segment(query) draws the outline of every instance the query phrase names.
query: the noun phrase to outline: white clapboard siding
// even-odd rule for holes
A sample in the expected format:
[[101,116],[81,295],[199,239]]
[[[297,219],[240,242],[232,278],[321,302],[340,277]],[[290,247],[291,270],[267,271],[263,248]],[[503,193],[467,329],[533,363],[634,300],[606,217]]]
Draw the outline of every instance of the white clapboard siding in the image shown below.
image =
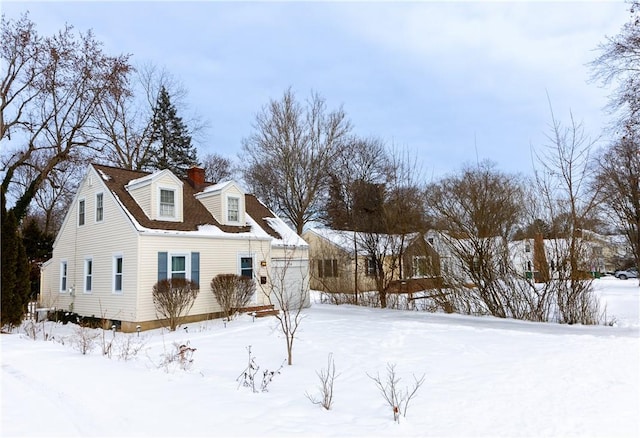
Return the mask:
[[[80,185],[79,190],[56,240],[52,258],[43,269],[43,287],[40,301],[42,306],[61,308],[88,316],[103,317],[111,319],[126,320],[135,316],[131,309],[135,309],[137,276],[137,245],[136,232],[129,219],[119,206],[116,200],[103,184],[99,175],[91,169]],[[115,255],[121,255],[123,259],[123,293],[113,293],[113,260]],[[92,293],[84,293],[84,273],[85,261],[89,256],[92,260],[93,266]],[[95,221],[95,193],[103,192],[103,203],[104,213],[102,222]],[[61,260],[67,260],[67,282],[68,290],[64,293],[59,292]],[[85,225],[78,226],[78,206],[81,199],[85,199]]]
[[[227,237],[194,235],[190,236],[163,235],[158,233],[140,236],[140,265],[146,267],[140,271],[138,287],[138,321],[152,320],[157,318],[152,298],[152,289],[157,280],[157,266],[158,252],[164,252],[178,254],[200,253],[200,290],[197,300],[189,314],[195,315],[222,311],[220,307],[214,298],[210,288],[210,282],[217,274],[240,274],[240,257],[253,256],[254,279],[259,283],[260,276],[268,277],[266,269],[260,266],[262,260],[270,260],[270,243],[268,239],[243,238],[236,236],[231,238]],[[257,293],[255,304],[266,304],[263,294]]]

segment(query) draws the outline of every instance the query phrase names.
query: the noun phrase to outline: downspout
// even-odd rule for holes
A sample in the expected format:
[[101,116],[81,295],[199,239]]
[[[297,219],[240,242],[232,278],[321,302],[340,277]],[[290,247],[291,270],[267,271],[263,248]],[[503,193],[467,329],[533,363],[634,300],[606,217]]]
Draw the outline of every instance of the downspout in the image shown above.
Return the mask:
[[[69,310],[70,313],[74,313],[74,305],[76,293],[76,279],[78,274],[77,267],[77,251],[78,229],[78,222],[77,211],[76,213],[76,217],[74,217],[73,221],[75,229],[74,234],[74,243],[73,266],[73,270],[74,274],[73,277],[73,283],[69,290],[70,299]],[[85,215],[86,213],[86,206],[85,208]],[[82,283],[82,276],[81,278],[81,285]],[[78,208],[77,204],[75,208]]]
[[358,305],[358,255],[357,246],[356,233],[354,230],[354,236],[353,240],[354,244],[354,284],[355,300],[355,304]]

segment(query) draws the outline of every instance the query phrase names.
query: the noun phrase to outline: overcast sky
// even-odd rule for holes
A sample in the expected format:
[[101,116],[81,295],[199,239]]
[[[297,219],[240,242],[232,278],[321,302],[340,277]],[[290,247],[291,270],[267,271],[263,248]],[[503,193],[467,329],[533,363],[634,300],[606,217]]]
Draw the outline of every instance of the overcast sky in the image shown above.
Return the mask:
[[610,90],[589,81],[591,71],[586,64],[595,58],[597,45],[618,32],[629,16],[627,4],[622,1],[578,2],[132,2],[20,2],[4,0],[1,8],[11,19],[28,10],[40,33],[48,36],[68,23],[81,31],[92,29],[109,54],[130,53],[134,64],[150,62],[164,68],[180,80],[188,92],[189,111],[198,114],[210,124],[198,153],[216,152],[237,159],[242,139],[250,135],[257,111],[272,98],[279,98],[289,86],[302,101],[313,91],[326,98],[329,109],[343,106],[359,135],[377,137],[419,156],[428,179],[457,171],[463,164],[491,158],[502,171],[531,173],[531,147],[543,147],[550,122],[548,95],[557,119],[568,121],[570,110],[593,138],[599,135],[610,119],[604,110]]

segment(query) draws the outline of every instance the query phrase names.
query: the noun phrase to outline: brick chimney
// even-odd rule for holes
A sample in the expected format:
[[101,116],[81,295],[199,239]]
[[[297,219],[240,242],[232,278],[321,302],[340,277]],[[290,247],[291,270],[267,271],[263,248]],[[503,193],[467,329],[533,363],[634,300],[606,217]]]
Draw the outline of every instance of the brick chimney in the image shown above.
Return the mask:
[[187,175],[188,181],[193,188],[199,189],[204,187],[205,179],[205,169],[195,166],[193,166],[187,170]]

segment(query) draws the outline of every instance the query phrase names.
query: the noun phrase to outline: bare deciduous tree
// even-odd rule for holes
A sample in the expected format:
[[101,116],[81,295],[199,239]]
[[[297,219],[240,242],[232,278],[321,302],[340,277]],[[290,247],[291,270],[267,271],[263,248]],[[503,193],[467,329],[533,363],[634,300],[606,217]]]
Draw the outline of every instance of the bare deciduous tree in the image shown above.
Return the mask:
[[[349,151],[343,155],[344,162],[335,172],[330,187],[327,214],[329,224],[354,231],[353,236],[354,259],[359,260],[360,256],[366,257],[367,265],[362,267],[355,263],[356,271],[354,277],[356,303],[358,299],[358,270],[363,269],[375,282],[381,307],[386,307],[388,289],[392,280],[397,279],[402,271],[402,256],[409,234],[424,231],[425,225],[424,209],[421,197],[422,189],[421,172],[417,164],[417,159],[404,151],[395,150],[387,151],[380,141],[354,141],[354,155]],[[368,154],[375,151],[375,155]]]
[[[355,236],[363,225],[362,209],[366,208],[370,209],[376,198],[369,198],[366,192],[377,187],[382,188],[389,178],[390,170],[390,159],[384,143],[380,139],[374,138],[364,139],[352,136],[348,141],[343,153],[339,154],[330,178],[325,211],[323,218],[326,224],[332,229],[353,231],[353,257],[355,261],[353,265],[353,285],[345,289],[341,284],[334,284],[339,287],[332,292],[343,292],[353,288],[355,303],[358,303],[360,288],[359,280],[361,269],[359,258],[359,246]],[[329,280],[330,283],[336,283],[336,280]]]
[[634,0],[628,2],[630,6],[630,19],[623,26],[618,34],[607,38],[605,42],[598,46],[599,55],[589,64],[593,70],[593,79],[605,85],[615,84],[615,88],[610,97],[610,108],[613,113],[618,113],[614,120],[614,127],[623,128],[631,126],[634,131],[638,129],[638,116],[640,112],[640,1]]
[[387,182],[382,193],[382,202],[377,224],[366,219],[367,215],[366,209],[358,209],[357,215],[366,222],[360,226],[365,254],[369,257],[373,265],[373,276],[376,281],[381,307],[387,307],[387,291],[392,281],[402,276],[404,252],[409,241],[418,234],[426,231],[426,217],[421,195],[424,189],[416,158],[403,151],[392,151],[389,156],[389,160]]
[[205,179],[215,183],[231,179],[232,175],[232,161],[228,158],[216,153],[208,154],[202,159],[202,166],[205,170]]
[[314,404],[321,405],[325,410],[330,410],[333,404],[334,390],[334,384],[339,374],[336,375],[335,363],[333,359],[333,354],[329,353],[327,361],[327,368],[316,373],[320,381],[320,387],[319,385],[321,399],[317,399],[313,396],[307,393],[304,395]]
[[8,142],[9,147],[3,149],[2,160],[5,172],[1,186],[1,193],[4,203],[10,186],[14,183],[15,173],[22,167],[37,167],[37,172],[17,198],[14,207],[14,213],[18,219],[23,218],[33,198],[51,172],[64,162],[81,162],[87,158],[89,151],[95,152],[90,141],[91,136],[89,123],[99,104],[106,96],[120,92],[130,68],[127,56],[107,56],[91,32],[75,35],[70,25],[52,36],[43,38],[37,35],[34,25],[25,14],[18,20],[14,21],[2,18],[2,61],[3,67],[2,86],[0,90],[1,112],[0,123],[1,139]]
[[396,279],[401,271],[400,264],[404,247],[405,235],[391,234],[381,232],[370,231],[359,233],[357,238],[360,249],[360,253],[366,256],[367,262],[365,269],[369,270],[368,274],[374,278],[376,290],[378,294],[378,300],[382,308],[387,308],[387,296],[392,280]]
[[380,392],[387,403],[392,410],[394,422],[400,423],[400,416],[406,417],[409,403],[416,395],[418,390],[423,384],[425,379],[425,375],[418,379],[414,374],[414,382],[412,388],[406,387],[404,390],[399,387],[400,378],[396,375],[395,364],[387,363],[387,377],[385,381],[380,377],[379,373],[375,376],[371,376],[367,374],[375,383]]
[[166,321],[171,331],[175,331],[181,320],[183,315],[187,313],[192,307],[196,299],[199,292],[199,285],[194,281],[181,278],[159,280],[153,287],[152,296],[153,301],[157,314]]
[[[3,267],[9,259],[5,243],[10,235],[17,237],[17,226],[27,214],[34,198],[49,176],[56,170],[69,163],[83,163],[95,150],[90,141],[90,121],[100,100],[122,88],[124,78],[130,69],[127,56],[107,56],[91,32],[75,35],[70,25],[52,36],[43,38],[37,34],[34,23],[25,14],[15,21],[2,16],[1,24],[0,65],[0,157],[3,173],[0,185],[0,210],[3,218],[13,217],[13,229],[3,228]],[[15,297],[18,304],[23,300],[22,285],[3,276],[2,290],[4,319],[5,298]],[[21,258],[13,271],[27,269]]]
[[286,344],[288,366],[293,364],[293,346],[302,322],[304,318],[303,309],[308,307],[310,298],[309,293],[309,277],[308,266],[294,247],[283,246],[280,256],[272,258],[273,266],[268,277],[267,289],[261,284],[262,291],[268,298],[270,303],[280,311],[276,316],[281,331],[285,338]]
[[[173,105],[183,114],[189,110],[186,100],[187,90],[176,78],[165,69],[150,63],[138,65],[127,77],[126,86],[121,92],[112,94],[101,102],[93,122],[95,129],[93,133],[95,141],[103,147],[103,163],[133,170],[150,170],[153,156],[152,127],[154,110],[160,92],[163,88],[168,91]],[[208,125],[197,115],[189,115],[184,119],[194,142],[199,142]]]
[[245,182],[256,195],[265,202],[270,209],[280,214],[293,225],[297,233],[301,234],[305,225],[310,221],[319,218],[323,204],[322,196],[328,184],[330,171],[336,158],[342,150],[351,128],[350,124],[342,108],[328,112],[325,100],[316,93],[312,93],[305,106],[298,102],[292,90],[288,88],[280,100],[272,100],[257,115],[253,127],[253,133],[243,141],[241,161],[244,162],[242,171]]
[[214,296],[224,312],[226,320],[230,321],[237,310],[246,306],[250,301],[255,292],[255,284],[253,279],[232,274],[220,274],[212,279],[210,285]]
[[633,249],[636,266],[640,266],[640,202],[638,198],[638,147],[638,134],[640,127],[639,117],[640,113],[640,2],[636,0],[628,1],[630,16],[629,21],[625,23],[618,34],[608,38],[598,47],[600,54],[591,63],[595,79],[606,85],[615,84],[615,88],[610,97],[610,108],[614,114],[613,126],[618,139],[601,158],[597,173],[596,186],[602,189],[604,203],[619,221]]
[[[124,90],[120,93],[114,94],[101,102],[94,120],[95,128],[94,139],[103,146],[103,163],[133,170],[146,170],[152,158],[151,137],[152,105],[137,102],[133,90]],[[131,86],[129,80],[127,85]]]
[[443,273],[444,281],[451,290],[449,306],[456,311],[464,313],[487,313],[500,317],[520,317],[519,301],[512,296],[511,280],[513,273],[508,240],[521,221],[523,200],[523,188],[517,177],[496,171],[492,163],[484,162],[474,166],[468,166],[458,175],[445,178],[427,189],[425,202],[433,217],[446,227],[441,234],[446,249],[457,262],[449,271]]
[[374,138],[363,139],[356,137],[352,137],[347,141],[344,153],[337,155],[336,165],[332,169],[331,179],[324,217],[325,223],[331,228],[339,230],[347,230],[358,231],[354,216],[354,197],[357,192],[357,186],[364,184],[385,184],[391,172],[390,162],[391,158],[384,144],[380,139]]
[[26,116],[33,101],[41,94],[42,90],[38,85],[39,78],[43,75],[46,64],[46,55],[42,39],[37,33],[35,25],[26,14],[14,21],[6,19],[3,13],[1,25],[2,44],[0,48],[3,75],[1,84],[0,117],[0,139],[5,139],[11,140],[11,132],[16,133],[24,129],[27,122]]
[[[27,213],[38,217],[42,220],[40,225],[44,232],[55,235],[58,231],[67,212],[82,176],[84,169],[73,162],[62,162],[50,172],[35,195]],[[24,166],[17,169],[14,175],[14,181],[9,188],[9,195],[17,199],[31,181],[35,178],[39,168],[43,166],[40,162],[39,154],[34,154],[33,161],[36,166]]]
[[[565,126],[557,120],[551,108],[551,125],[547,146],[535,153],[539,167],[534,169],[537,191],[536,201],[540,203],[550,222],[554,222],[552,229],[554,246],[553,251],[556,263],[554,286],[558,311],[557,317],[560,322],[571,323],[596,324],[599,318],[598,303],[592,293],[591,280],[584,265],[585,255],[585,241],[582,237],[582,229],[596,216],[600,197],[599,188],[590,184],[595,176],[590,154],[595,142],[587,136],[581,123],[577,122],[571,113],[569,126]],[[553,220],[560,217],[564,218],[561,222]]]
[[612,218],[616,218],[627,238],[633,251],[636,267],[640,266],[640,146],[633,132],[629,132],[629,134],[613,144],[603,152],[598,162],[596,173],[595,185],[600,188],[602,196],[602,202],[607,208]]

